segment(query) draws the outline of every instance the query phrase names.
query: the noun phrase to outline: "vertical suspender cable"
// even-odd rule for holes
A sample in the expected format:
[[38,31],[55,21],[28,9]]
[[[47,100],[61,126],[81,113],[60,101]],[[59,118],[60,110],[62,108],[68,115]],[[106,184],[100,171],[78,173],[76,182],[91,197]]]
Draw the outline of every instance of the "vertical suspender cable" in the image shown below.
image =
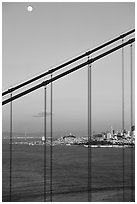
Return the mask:
[[[124,177],[124,172],[125,174],[124,170],[125,166],[124,161],[124,49],[122,46],[122,125],[123,139],[123,146],[122,157],[123,163],[122,167],[123,173],[123,203],[125,199],[125,192]],[[122,45],[124,41],[124,40],[123,38],[122,41]]]
[[[10,187],[9,198],[10,203],[12,199],[12,100],[10,103]],[[10,93],[10,98],[12,98],[12,93]]]
[[[91,193],[91,64],[89,64],[88,67],[88,202],[91,202],[92,198]],[[89,61],[89,57],[88,55],[88,59]]]
[[131,56],[130,57],[131,66],[130,64],[131,68],[131,86],[130,84],[131,88],[131,139],[132,143],[131,146],[132,144],[131,149],[131,201],[134,202],[134,161],[133,157],[134,159],[133,144],[133,131],[132,133],[133,129],[132,130],[133,126],[133,72],[132,57],[132,43],[130,46],[131,51],[130,52]]
[[46,202],[46,85],[44,88],[44,202]]
[[[51,84],[51,120],[50,133],[51,133],[50,138],[51,142],[50,149],[50,200],[52,203],[52,114],[53,116],[52,111],[52,81]],[[51,75],[51,80],[52,78],[52,73]]]

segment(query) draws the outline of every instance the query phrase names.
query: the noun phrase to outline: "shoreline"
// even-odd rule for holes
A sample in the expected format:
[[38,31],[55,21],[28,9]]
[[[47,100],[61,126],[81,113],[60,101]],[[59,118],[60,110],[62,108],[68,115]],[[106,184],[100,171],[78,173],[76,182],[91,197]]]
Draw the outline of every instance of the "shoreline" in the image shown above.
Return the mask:
[[[122,147],[127,148],[132,148],[135,146],[126,145],[122,144],[124,145],[92,145],[89,147],[98,148],[124,148]],[[88,148],[88,145],[84,145],[84,147]]]
[[[126,145],[128,144],[117,145],[113,144],[115,145],[89,145],[91,146],[84,144],[71,144],[67,143],[69,144],[52,144],[52,147],[57,146],[68,146],[70,147],[75,146],[79,146],[87,148],[89,147],[94,148],[135,148],[135,145]],[[20,145],[35,146],[44,146],[44,143],[38,141],[36,142],[28,142],[24,141],[26,142],[12,142],[12,145]],[[2,143],[5,144],[10,145],[10,143]],[[46,146],[51,146],[50,144],[46,144]]]

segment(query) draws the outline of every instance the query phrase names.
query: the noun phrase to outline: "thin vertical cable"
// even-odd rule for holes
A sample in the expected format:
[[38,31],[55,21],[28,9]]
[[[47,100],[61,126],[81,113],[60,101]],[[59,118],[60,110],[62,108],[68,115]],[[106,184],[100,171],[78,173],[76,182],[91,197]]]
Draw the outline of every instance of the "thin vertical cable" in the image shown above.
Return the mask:
[[46,202],[46,85],[44,88],[44,202]]
[[[53,92],[52,87],[52,81],[51,84],[51,120],[50,133],[51,133],[50,138],[51,143],[50,148],[50,200],[52,203],[52,121],[53,123],[52,116],[52,104],[53,106],[52,101],[52,90]],[[51,80],[52,78],[52,73],[51,75]]]
[[[11,203],[12,199],[12,102],[11,100],[10,107],[10,185],[9,200]],[[10,93],[10,98],[12,98],[12,93]]]
[[[88,67],[88,202],[91,202],[92,198],[91,193],[91,64],[89,64]],[[89,57],[88,55],[88,59],[89,61]]]
[[132,53],[132,43],[130,46],[130,55],[131,53],[130,60],[131,65],[130,63],[131,72],[130,70],[131,74],[131,86],[130,84],[131,90],[131,142],[132,140],[131,149],[131,201],[134,202],[134,192],[133,194],[134,188],[134,161],[133,157],[134,159],[133,144],[133,71],[132,58],[133,54]]
[[[124,171],[125,166],[124,159],[124,49],[122,46],[122,129],[123,135],[122,133],[123,139],[123,146],[122,157],[123,163],[122,167],[123,173],[123,203],[125,199],[125,191],[124,176],[125,172]],[[122,45],[124,41],[124,40],[123,38],[122,41]]]

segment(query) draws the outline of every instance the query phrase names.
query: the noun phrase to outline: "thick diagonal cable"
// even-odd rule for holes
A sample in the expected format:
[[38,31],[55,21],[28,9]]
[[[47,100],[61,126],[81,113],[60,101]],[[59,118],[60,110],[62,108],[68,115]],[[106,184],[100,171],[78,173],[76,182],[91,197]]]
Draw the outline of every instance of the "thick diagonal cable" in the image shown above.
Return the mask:
[[100,59],[120,49],[123,47],[128,45],[129,44],[133,43],[135,40],[135,38],[133,38],[124,43],[119,45],[119,46],[113,48],[108,51],[107,51],[102,54],[98,55],[98,56],[87,61],[71,69],[56,76],[51,79],[45,81],[27,90],[16,95],[9,99],[3,101],[2,104],[3,105],[4,105],[10,102],[11,101],[17,100],[16,99],[28,94],[31,92],[32,92],[42,87],[43,86],[47,85],[52,82],[57,80],[73,72],[74,72],[79,69]]
[[135,29],[133,29],[129,31],[109,41],[85,53],[79,56],[64,63],[56,67],[37,76],[22,83],[16,86],[11,88],[12,89],[8,89],[8,90],[3,92],[2,95],[3,96],[7,95],[9,93],[14,91],[31,83],[48,75],[54,73],[54,72],[59,70],[83,58],[90,55],[91,54],[109,45],[127,36],[135,32]]

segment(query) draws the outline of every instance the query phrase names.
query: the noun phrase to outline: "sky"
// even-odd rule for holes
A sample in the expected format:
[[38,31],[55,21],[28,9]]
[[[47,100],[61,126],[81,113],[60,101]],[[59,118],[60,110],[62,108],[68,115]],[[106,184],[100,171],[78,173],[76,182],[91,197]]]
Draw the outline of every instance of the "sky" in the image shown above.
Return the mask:
[[[35,2],[31,3],[23,2],[4,2],[2,5],[2,90],[4,91],[11,87],[32,77],[48,70],[93,48],[134,28],[135,26],[135,6],[134,2],[88,2],[84,3],[80,2],[50,2]],[[110,130],[111,126],[116,130],[121,130],[122,124],[122,116],[121,67],[121,50],[120,50],[92,64],[92,131],[98,132]],[[71,132],[77,136],[87,135],[88,130],[87,121],[87,114],[88,110],[87,103],[87,82],[88,78],[87,71],[88,67],[86,66],[72,74],[56,81],[53,84],[53,133],[54,137],[59,136],[63,136]],[[44,108],[44,88],[42,88],[14,101],[13,104],[13,132],[31,133],[44,133],[44,120],[43,116]],[[130,130],[130,47],[128,46],[124,48],[125,90],[125,128]],[[2,123],[3,131],[9,131],[9,120],[10,106],[8,104],[2,107]],[[47,133],[50,129],[50,84],[47,88]],[[30,87],[39,83],[49,78],[44,78],[23,89],[16,91],[13,95]],[[113,47],[109,47],[91,55],[94,57]],[[33,8],[32,12],[28,12],[27,8],[30,4]],[[55,74],[57,75],[68,69],[65,68]],[[133,46],[133,70],[134,68],[134,44]],[[112,45],[115,46],[121,43],[120,41]],[[80,63],[86,61],[87,57],[79,62]],[[67,68],[71,68],[77,64],[75,64]],[[129,40],[128,36],[125,40]],[[10,96],[6,96],[5,99]]]

